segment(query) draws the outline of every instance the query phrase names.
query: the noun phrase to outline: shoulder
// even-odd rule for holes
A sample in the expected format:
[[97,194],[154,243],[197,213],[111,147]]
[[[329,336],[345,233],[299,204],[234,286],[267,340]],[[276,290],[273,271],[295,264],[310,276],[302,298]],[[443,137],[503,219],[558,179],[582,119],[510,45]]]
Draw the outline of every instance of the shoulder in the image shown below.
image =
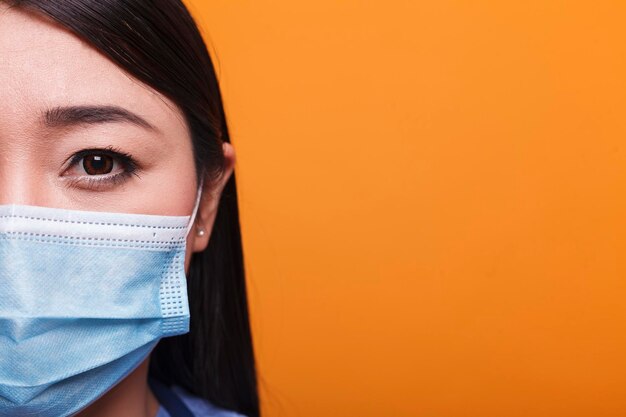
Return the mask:
[[175,385],[170,388],[185,404],[196,417],[246,417],[238,413],[220,408],[214,405],[207,400],[193,395],[180,386]]

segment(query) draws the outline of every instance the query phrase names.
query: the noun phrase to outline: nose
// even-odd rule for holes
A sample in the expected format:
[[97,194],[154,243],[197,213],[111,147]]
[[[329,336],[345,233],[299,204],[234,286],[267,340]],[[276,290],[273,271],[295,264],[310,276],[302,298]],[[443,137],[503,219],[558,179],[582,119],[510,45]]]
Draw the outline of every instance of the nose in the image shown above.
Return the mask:
[[34,205],[45,206],[49,199],[49,187],[46,187],[47,182],[38,168],[31,162],[15,153],[4,152],[0,157],[0,205],[9,204]]

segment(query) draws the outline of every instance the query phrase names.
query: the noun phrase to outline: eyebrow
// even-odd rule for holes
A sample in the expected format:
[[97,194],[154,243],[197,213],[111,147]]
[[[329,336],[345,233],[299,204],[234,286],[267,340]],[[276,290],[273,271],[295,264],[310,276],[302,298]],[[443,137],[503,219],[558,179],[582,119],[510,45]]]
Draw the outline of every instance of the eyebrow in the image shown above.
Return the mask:
[[93,125],[107,123],[130,123],[141,127],[151,131],[158,132],[158,129],[143,118],[127,109],[118,106],[106,105],[102,106],[96,105],[81,105],[77,106],[59,106],[48,109],[44,112],[43,117],[44,124],[49,127],[64,127],[80,125]]

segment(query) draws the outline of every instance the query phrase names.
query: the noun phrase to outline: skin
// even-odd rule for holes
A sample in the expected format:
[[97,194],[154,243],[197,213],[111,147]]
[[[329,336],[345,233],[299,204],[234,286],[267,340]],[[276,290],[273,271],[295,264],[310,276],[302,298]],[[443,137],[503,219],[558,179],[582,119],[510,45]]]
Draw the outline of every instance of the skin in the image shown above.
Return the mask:
[[[0,135],[0,204],[20,204],[82,210],[167,215],[190,215],[195,201],[197,187],[190,134],[180,109],[168,99],[123,71],[96,50],[60,26],[43,17],[9,8],[0,1]],[[84,417],[155,417],[159,405],[147,386],[148,359],[125,379],[78,415]],[[100,105],[119,106],[138,115],[157,129],[152,130],[124,121],[63,126],[48,126],[41,119],[46,109],[71,105]],[[227,164],[219,182],[205,185],[195,224],[188,237],[185,266],[188,271],[191,254],[206,249],[216,215],[219,197],[234,168],[235,154],[231,145],[226,143],[222,146]],[[127,168],[124,163],[114,162],[111,172],[97,175],[85,168],[85,158],[69,167],[67,161],[80,150],[109,147],[131,155],[138,165],[137,175],[119,176],[116,182],[109,181],[112,175],[123,173]],[[206,230],[202,237],[197,231],[201,229]],[[109,162],[115,158],[104,154]]]

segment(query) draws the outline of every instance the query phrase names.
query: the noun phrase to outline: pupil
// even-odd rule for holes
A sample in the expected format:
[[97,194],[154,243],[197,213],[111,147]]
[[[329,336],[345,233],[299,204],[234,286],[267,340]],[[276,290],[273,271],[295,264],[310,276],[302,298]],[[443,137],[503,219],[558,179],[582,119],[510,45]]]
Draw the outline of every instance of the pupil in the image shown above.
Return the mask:
[[86,173],[90,175],[100,175],[107,174],[111,172],[113,167],[113,162],[111,156],[101,155],[91,155],[84,158],[83,163],[83,167]]

